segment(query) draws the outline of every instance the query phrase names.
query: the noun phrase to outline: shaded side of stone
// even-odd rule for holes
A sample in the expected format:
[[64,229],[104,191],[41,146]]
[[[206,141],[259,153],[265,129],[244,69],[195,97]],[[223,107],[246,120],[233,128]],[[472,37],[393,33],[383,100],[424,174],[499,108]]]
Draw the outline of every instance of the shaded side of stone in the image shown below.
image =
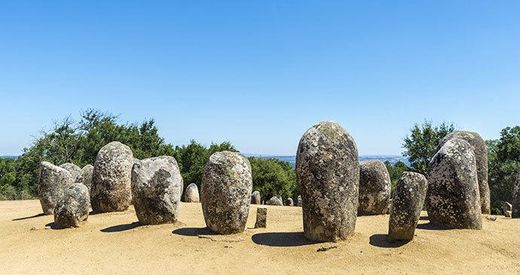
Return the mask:
[[266,228],[267,222],[267,208],[263,207],[259,207],[258,209],[257,207],[257,212],[256,219],[255,228]]
[[359,201],[358,215],[375,215],[388,214],[389,211],[390,201],[391,179],[385,164],[381,161],[377,160],[371,160],[369,161],[361,161],[360,166]]
[[60,228],[79,227],[81,222],[87,220],[89,214],[90,204],[89,192],[87,187],[81,183],[77,182],[65,188],[63,196],[59,199],[54,211],[54,224]]

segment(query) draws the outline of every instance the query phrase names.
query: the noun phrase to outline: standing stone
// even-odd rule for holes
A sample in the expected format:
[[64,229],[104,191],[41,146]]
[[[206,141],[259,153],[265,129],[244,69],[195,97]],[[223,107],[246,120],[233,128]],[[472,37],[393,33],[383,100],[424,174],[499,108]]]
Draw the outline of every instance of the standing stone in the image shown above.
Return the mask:
[[258,209],[257,207],[257,212],[256,219],[255,228],[266,228],[267,222],[267,208],[265,207],[259,207]]
[[462,139],[455,138],[447,141],[432,159],[429,165],[429,175],[428,182],[429,184],[426,201],[428,215],[431,223],[449,228],[464,229],[482,229],[482,223],[480,198],[478,185],[475,155],[472,147],[469,143]]
[[303,213],[304,235],[309,239],[319,241],[336,241],[345,239],[354,233],[358,206],[359,170],[358,153],[355,141],[338,123],[326,121],[315,125],[305,132],[299,143],[296,162],[297,182],[304,202],[303,207]]
[[294,203],[292,198],[287,198],[285,202],[285,205],[288,206],[294,206]]
[[266,202],[266,205],[281,206],[283,206],[283,202],[282,201],[279,197],[275,196],[274,196]]
[[254,191],[251,196],[251,204],[261,204],[261,195],[259,191]]
[[418,223],[426,195],[428,184],[426,177],[421,174],[412,172],[404,172],[402,177],[398,181],[396,188],[393,193],[392,200],[392,205],[390,209],[389,232],[389,238],[396,240],[410,241],[413,239],[416,227]]
[[513,190],[512,208],[512,212],[511,217],[514,218],[520,218],[520,169],[517,173],[515,184]]
[[42,207],[43,213],[48,215],[54,213],[54,209],[58,201],[63,195],[65,188],[74,183],[74,181],[72,176],[69,171],[63,168],[54,165],[48,162],[41,162],[40,166],[40,170],[38,187],[38,191],[40,202]]
[[63,163],[65,164],[61,164],[59,167],[63,168],[70,172],[73,178],[74,182],[82,182],[82,169],[76,165],[72,163]]
[[457,131],[447,135],[440,143],[439,148],[447,141],[454,138],[459,138],[464,140],[470,144],[474,150],[476,161],[478,182],[479,186],[480,201],[481,205],[481,210],[483,214],[491,214],[490,199],[490,190],[488,182],[488,156],[487,147],[485,142],[479,134],[475,132],[465,131]]
[[127,210],[131,202],[131,171],[134,163],[133,154],[129,147],[119,142],[111,142],[100,149],[97,156],[94,166],[93,177],[91,189],[91,201],[93,212],[107,212],[122,211]]
[[178,165],[174,157],[167,156],[162,156],[142,160],[133,165],[131,182],[133,203],[137,217],[140,223],[147,225],[154,224],[172,223],[176,221],[178,217],[180,200],[182,194],[181,189],[183,182]]
[[385,164],[381,161],[377,160],[371,160],[369,161],[364,161],[360,162],[359,200],[358,215],[374,215],[387,214],[389,210],[390,202],[391,179]]
[[184,198],[185,202],[198,203],[200,200],[199,195],[199,191],[197,185],[194,183],[190,183],[187,187],[186,189]]
[[81,183],[77,182],[65,188],[63,196],[59,199],[54,211],[54,224],[60,228],[79,227],[81,222],[87,220],[89,214],[90,204],[89,192],[87,187]]
[[302,207],[302,199],[301,195],[298,195],[297,200],[297,205],[298,207]]
[[205,167],[202,179],[201,192],[201,200],[204,217],[207,226],[213,231],[222,234],[231,234],[243,232],[245,228],[248,216],[252,190],[252,182],[251,167],[249,161],[238,153],[225,151],[212,154]]
[[89,192],[90,192],[92,184],[92,181],[94,166],[89,164],[84,167],[83,167],[81,171],[82,176],[82,183],[88,188]]
[[512,212],[512,204],[511,204],[508,202],[503,202],[502,207],[503,214],[507,216],[508,211],[509,212]]

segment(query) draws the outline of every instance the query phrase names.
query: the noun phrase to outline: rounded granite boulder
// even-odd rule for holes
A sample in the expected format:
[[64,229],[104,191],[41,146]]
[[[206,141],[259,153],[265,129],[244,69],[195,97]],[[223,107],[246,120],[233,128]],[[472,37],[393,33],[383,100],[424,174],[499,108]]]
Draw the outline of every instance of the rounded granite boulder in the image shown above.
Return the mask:
[[368,161],[364,161],[360,162],[359,200],[358,215],[374,215],[387,214],[389,210],[390,202],[391,181],[390,176],[385,164],[381,161],[377,160],[372,160]]
[[39,177],[38,186],[38,193],[43,212],[43,213],[48,215],[54,213],[54,209],[58,201],[63,195],[64,189],[73,184],[74,180],[70,172],[63,168],[54,165],[48,162],[41,162],[40,165]]
[[345,239],[354,233],[358,207],[359,173],[358,151],[354,140],[338,123],[326,121],[315,125],[305,132],[299,143],[296,162],[297,184],[303,200],[303,216],[304,234],[306,238],[317,241],[336,241]]
[[458,229],[481,229],[482,225],[481,208],[475,156],[472,146],[463,139],[454,138],[447,141],[434,156],[429,164],[428,187],[426,199],[426,206],[429,218],[432,224],[444,227]]
[[448,140],[455,138],[459,138],[464,140],[470,144],[474,150],[476,161],[478,182],[479,186],[479,190],[481,206],[481,210],[483,214],[491,214],[490,199],[490,190],[488,180],[488,153],[486,144],[483,138],[479,134],[475,132],[465,131],[457,131],[449,134],[444,138],[440,141],[439,148],[443,146]]
[[88,188],[89,192],[90,192],[92,184],[92,181],[94,166],[89,164],[85,166],[84,166],[81,171],[82,176],[82,183]]
[[119,142],[111,142],[100,149],[96,158],[94,166],[91,190],[91,201],[93,212],[107,212],[122,211],[127,210],[131,202],[131,172],[134,162],[132,150],[127,146]]
[[179,207],[183,182],[178,165],[174,157],[167,156],[161,156],[152,158],[144,159],[134,164],[132,171],[131,186],[132,190],[133,202],[136,214],[140,223],[147,225],[156,224],[173,223],[178,219]]
[[272,198],[270,199],[265,203],[266,205],[279,206],[283,206],[283,201],[278,197],[276,196],[272,196],[274,197],[270,197]]
[[423,206],[426,195],[428,184],[426,177],[422,174],[411,172],[404,172],[402,176],[397,183],[396,187],[392,195],[392,204],[390,209],[389,230],[389,236],[391,239],[398,240],[409,241],[413,239]]
[[251,196],[251,204],[258,204],[258,205],[262,203],[261,200],[261,195],[259,191],[254,191]]
[[59,228],[79,227],[81,222],[87,220],[89,214],[90,204],[89,192],[87,187],[81,183],[76,182],[65,189],[62,197],[59,199],[54,211],[54,224]]
[[194,183],[190,183],[186,188],[185,194],[184,197],[184,201],[187,202],[196,203],[200,202],[200,196],[198,188],[196,184]]
[[59,166],[59,167],[63,168],[70,172],[73,178],[74,182],[82,182],[82,169],[76,165],[72,163],[64,163]]
[[238,153],[226,151],[213,153],[205,167],[202,179],[201,190],[201,200],[204,217],[206,224],[212,231],[222,234],[231,234],[243,232],[245,228],[248,216],[252,190],[252,182],[251,167],[249,161]]

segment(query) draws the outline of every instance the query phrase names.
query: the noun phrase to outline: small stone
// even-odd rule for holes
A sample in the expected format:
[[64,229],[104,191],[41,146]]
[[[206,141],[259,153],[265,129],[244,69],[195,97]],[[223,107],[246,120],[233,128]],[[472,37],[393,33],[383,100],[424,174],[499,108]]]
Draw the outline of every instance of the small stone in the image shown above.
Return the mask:
[[508,211],[512,211],[512,205],[508,202],[503,202],[502,205],[502,211],[504,214]]
[[81,222],[87,220],[89,214],[90,204],[89,192],[87,187],[81,183],[77,182],[65,189],[63,195],[58,202],[54,211],[54,223],[56,227],[60,228],[79,227]]
[[494,215],[488,215],[486,218],[491,221],[496,221],[497,219],[498,218]]
[[297,205],[298,207],[302,207],[302,199],[301,195],[298,195],[297,200]]
[[257,207],[257,212],[256,219],[255,228],[266,228],[267,222],[267,208],[265,207],[259,207],[258,209]]
[[259,191],[255,191],[252,193],[251,200],[251,204],[261,204],[261,195]]
[[90,192],[92,184],[92,179],[94,167],[93,165],[88,164],[82,168],[81,175],[82,173],[82,183],[88,188],[89,192]]
[[512,212],[511,217],[514,218],[520,218],[520,169],[517,173],[515,184],[513,190],[513,196],[511,206],[512,204]]
[[40,165],[40,170],[38,188],[38,193],[43,212],[43,213],[48,215],[54,213],[54,209],[58,201],[63,195],[65,188],[73,184],[74,180],[70,172],[63,168],[54,165],[48,162],[42,162]]
[[201,202],[205,221],[208,228],[215,232],[222,234],[231,234],[243,232],[245,228],[248,216],[252,190],[252,182],[251,167],[249,161],[239,153],[225,151],[212,154],[205,167],[202,179],[201,190]]
[[81,182],[83,181],[82,176],[82,169],[76,165],[72,163],[65,163],[58,166],[65,169],[71,173],[74,182]]
[[266,205],[279,206],[283,206],[283,204],[282,200],[278,197],[276,196],[274,196],[266,202]]
[[505,211],[504,216],[510,218],[512,217],[512,211]]
[[183,181],[175,158],[168,156],[162,156],[142,160],[134,165],[132,171],[132,190],[133,202],[136,214],[140,223],[147,225],[155,224],[174,223],[178,218],[181,193],[181,188]]
[[388,214],[390,203],[390,199],[391,181],[390,176],[385,164],[381,161],[377,160],[372,160],[368,161],[364,161],[360,162],[359,200],[358,215],[375,215]]
[[190,183],[187,187],[186,189],[184,198],[185,202],[196,203],[200,202],[199,191],[197,185],[194,183]]
[[287,200],[286,198],[285,205],[288,206],[294,206],[294,203],[292,198],[288,198]]

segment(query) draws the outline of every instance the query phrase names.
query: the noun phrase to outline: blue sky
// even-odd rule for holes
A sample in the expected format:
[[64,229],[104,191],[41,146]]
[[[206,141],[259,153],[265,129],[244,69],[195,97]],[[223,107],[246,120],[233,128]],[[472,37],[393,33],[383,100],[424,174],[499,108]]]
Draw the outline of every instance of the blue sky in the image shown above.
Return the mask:
[[139,122],[146,118],[154,118],[167,141],[176,145],[186,143],[193,138],[203,143],[230,141],[244,153],[294,154],[301,135],[314,123],[323,120],[337,120],[355,138],[360,154],[400,154],[402,140],[414,123],[427,119],[437,123],[446,121],[455,123],[460,128],[478,131],[486,139],[497,137],[502,128],[520,123],[520,1],[301,1],[265,0],[257,1],[126,1],[0,1],[0,18],[0,154],[19,154],[42,130],[49,129],[53,122],[70,115],[77,117],[82,110],[93,108],[119,115],[122,122]]

